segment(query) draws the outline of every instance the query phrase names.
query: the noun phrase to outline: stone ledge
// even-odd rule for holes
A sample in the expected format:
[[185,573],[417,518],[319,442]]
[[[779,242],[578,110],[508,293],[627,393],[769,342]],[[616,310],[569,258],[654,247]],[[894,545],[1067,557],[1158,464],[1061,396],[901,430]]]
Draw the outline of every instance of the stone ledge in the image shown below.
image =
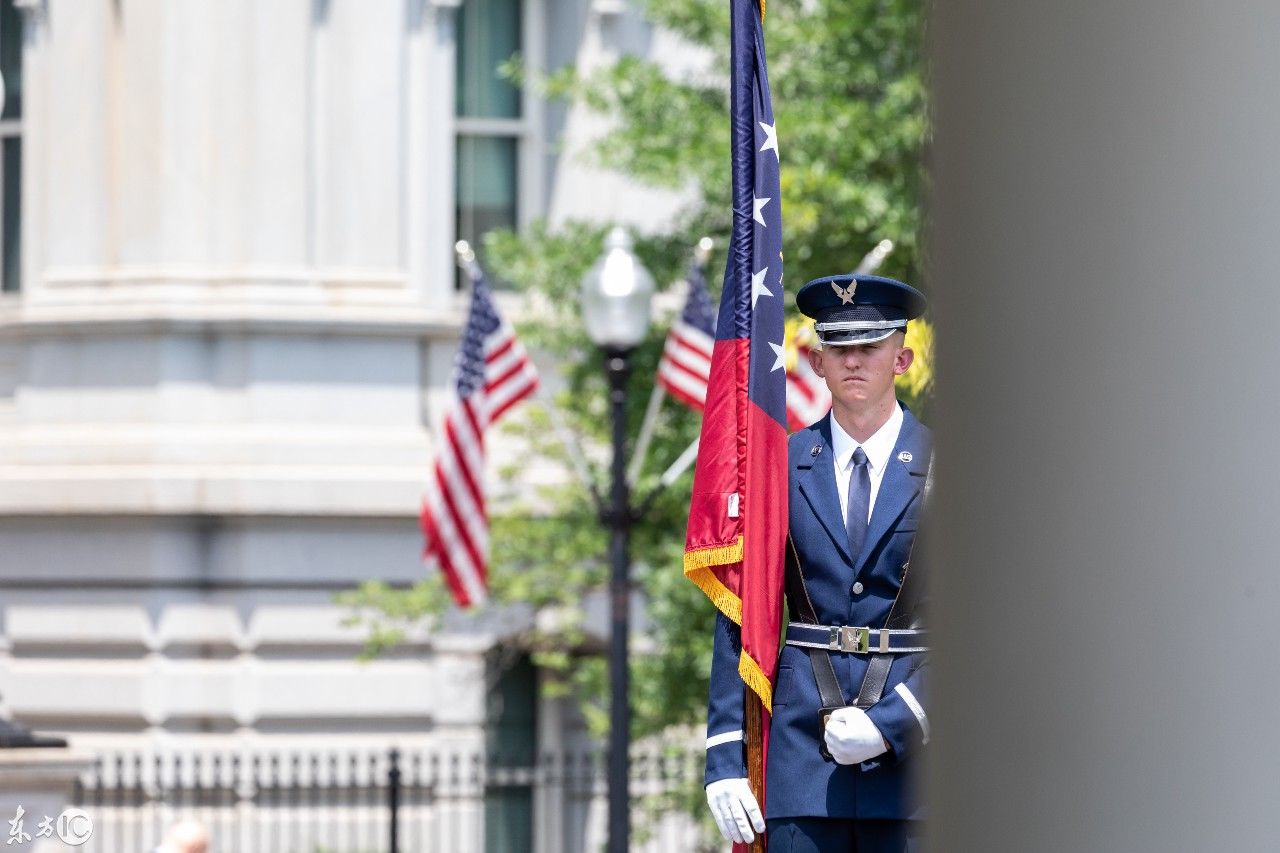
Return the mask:
[[44,307],[9,306],[0,311],[0,339],[24,339],[59,338],[78,335],[133,335],[151,333],[207,334],[212,333],[260,333],[300,335],[323,334],[374,337],[410,337],[426,339],[457,340],[463,318],[457,312],[435,312],[397,306],[332,309],[230,306],[147,308],[126,305],[89,309],[80,306]]
[[264,466],[196,470],[171,468],[167,471],[131,466],[67,466],[59,470],[22,470],[36,466],[12,466],[0,471],[0,513],[7,516],[156,515],[340,516],[366,518],[418,518],[427,477],[425,465],[388,467],[352,466],[345,470],[319,466],[283,466],[273,471]]
[[28,783],[43,782],[59,783],[64,780],[70,780],[86,770],[96,761],[96,757],[88,753],[80,752],[67,748],[18,748],[14,749],[0,749],[0,789],[11,791],[21,787],[17,779]]

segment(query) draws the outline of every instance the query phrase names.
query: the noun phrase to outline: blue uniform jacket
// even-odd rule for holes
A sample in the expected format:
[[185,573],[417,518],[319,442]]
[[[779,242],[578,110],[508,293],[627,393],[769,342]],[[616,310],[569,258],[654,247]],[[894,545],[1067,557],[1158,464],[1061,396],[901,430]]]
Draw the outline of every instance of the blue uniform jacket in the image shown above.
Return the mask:
[[[904,420],[877,495],[862,553],[851,556],[837,495],[829,417],[789,437],[789,532],[815,612],[823,624],[881,628],[888,617],[915,534],[931,452],[931,433],[904,408]],[[866,712],[890,745],[890,752],[860,766],[844,766],[823,758],[819,750],[818,710],[822,704],[806,649],[783,645],[774,689],[768,760],[765,817],[873,818],[898,819],[922,817],[912,794],[911,757],[926,740],[924,655],[899,655],[894,662],[881,700]],[[711,677],[705,782],[746,775],[742,736],[744,687],[737,671],[740,648],[740,629],[721,613],[717,617]],[[847,703],[852,704],[862,682],[868,657],[835,651],[831,657]],[[853,593],[854,582],[861,582],[861,593]]]

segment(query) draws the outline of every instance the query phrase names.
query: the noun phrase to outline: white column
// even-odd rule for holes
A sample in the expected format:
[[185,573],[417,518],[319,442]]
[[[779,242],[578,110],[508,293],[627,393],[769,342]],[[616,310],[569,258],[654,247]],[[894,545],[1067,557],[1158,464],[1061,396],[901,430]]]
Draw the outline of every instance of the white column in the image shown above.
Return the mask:
[[47,183],[41,179],[48,169],[46,162],[48,142],[47,120],[48,100],[48,77],[46,72],[48,44],[48,10],[42,0],[27,0],[18,6],[24,12],[25,40],[23,59],[24,92],[23,97],[23,130],[21,216],[21,286],[24,293],[36,285],[46,251],[44,221]]
[[403,3],[371,3],[358,0],[330,0],[324,19],[316,24],[316,36],[324,47],[316,55],[316,147],[318,163],[316,257],[325,274],[344,280],[382,281],[389,273],[403,275],[405,256],[402,244],[404,149],[402,88],[405,10]]
[[455,207],[455,168],[454,95],[456,68],[455,28],[458,0],[425,0],[426,6],[420,37],[425,40],[422,51],[426,73],[411,78],[410,92],[416,109],[420,109],[424,144],[412,150],[410,162],[410,187],[420,206],[413,208],[422,218],[415,216],[409,221],[422,224],[422,230],[412,235],[412,245],[420,247],[419,266],[411,265],[411,274],[417,274],[425,304],[443,309],[454,302],[453,243],[456,238]]
[[23,150],[38,151],[41,162],[32,162],[23,191],[35,201],[33,233],[38,236],[27,265],[24,298],[38,298],[43,290],[45,273],[52,267],[99,268],[113,248],[112,232],[121,225],[111,214],[111,185],[107,166],[114,119],[111,112],[112,56],[118,41],[112,25],[112,4],[99,2],[75,5],[55,2],[48,8],[46,25],[40,28],[34,73],[25,83],[37,102]]
[[1028,851],[1184,851],[1273,849],[1280,834],[1276,764],[1280,751],[1274,625],[1280,606],[1275,508],[1280,502],[1276,319],[1280,314],[1280,169],[1277,164],[1280,10],[1273,2],[959,2],[933,6],[936,198],[929,282],[940,331],[937,505],[943,523],[934,559],[933,782],[929,810],[939,850]]

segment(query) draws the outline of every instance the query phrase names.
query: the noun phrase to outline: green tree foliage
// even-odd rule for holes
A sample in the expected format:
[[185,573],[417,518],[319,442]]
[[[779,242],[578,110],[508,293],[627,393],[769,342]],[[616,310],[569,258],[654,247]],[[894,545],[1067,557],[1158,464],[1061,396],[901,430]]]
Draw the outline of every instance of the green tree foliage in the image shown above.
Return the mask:
[[[920,283],[919,240],[926,116],[921,3],[905,0],[772,0],[764,27],[781,152],[782,199],[789,305],[799,284],[815,276],[850,270],[877,241],[888,236],[897,246],[880,272]],[[649,18],[709,52],[708,72],[696,80],[674,80],[657,64],[631,56],[582,80],[566,70],[536,82],[549,96],[577,100],[612,117],[616,123],[590,154],[599,163],[646,184],[693,190],[691,202],[666,233],[641,237],[636,249],[662,287],[681,279],[697,237],[711,234],[723,248],[730,224],[727,93],[728,9],[724,0],[648,0]],[[606,540],[585,487],[572,477],[559,487],[519,489],[522,498],[493,519],[491,582],[495,602],[528,602],[545,615],[526,640],[538,663],[563,674],[563,686],[578,689],[593,725],[603,731],[606,688],[600,645],[585,642],[582,603],[606,584]],[[608,412],[601,359],[586,337],[578,310],[578,283],[599,252],[606,222],[489,235],[485,253],[493,275],[528,295],[532,309],[516,322],[525,342],[557,365],[564,388],[552,403],[559,414],[553,419],[544,404],[527,404],[518,431],[535,455],[569,467],[570,452],[594,464],[602,482],[608,444]],[[632,664],[636,736],[703,718],[714,608],[680,571],[691,474],[687,473],[656,500],[634,530],[634,576],[647,604],[647,623],[638,638]],[[370,618],[373,651],[397,640],[400,626],[441,612],[448,601],[434,576],[407,593],[371,585],[345,598],[359,618]],[[700,416],[669,400],[662,410],[639,493],[653,489],[658,474],[697,436]],[[637,435],[667,328],[658,323],[636,355],[630,385],[630,435]],[[900,388],[917,413],[926,408],[932,382],[917,380]],[[722,256],[707,271],[714,292],[721,273]],[[562,441],[558,421],[575,437],[571,449]],[[502,473],[519,483],[519,469]]]

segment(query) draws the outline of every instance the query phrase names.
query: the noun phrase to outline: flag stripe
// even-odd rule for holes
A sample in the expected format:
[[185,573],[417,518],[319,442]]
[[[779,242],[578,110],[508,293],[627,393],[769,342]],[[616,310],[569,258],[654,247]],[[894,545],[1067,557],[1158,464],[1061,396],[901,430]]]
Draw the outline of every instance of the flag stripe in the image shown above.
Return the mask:
[[461,581],[460,575],[452,566],[446,567],[448,560],[447,553],[439,552],[429,544],[440,538],[435,522],[435,511],[424,503],[420,521],[428,547],[424,552],[424,560],[436,562],[455,600],[461,606],[466,607],[471,605],[471,599]]
[[809,347],[799,345],[795,364],[791,370],[787,372],[787,408],[788,426],[793,431],[805,428],[825,416],[831,406],[831,396],[824,380],[814,372],[808,360]]
[[506,400],[499,400],[495,410],[491,415],[492,420],[498,420],[510,408],[534,392],[538,384],[537,376],[532,376],[524,386],[511,386],[516,389],[506,396]]
[[470,556],[462,545],[450,518],[445,512],[435,512],[436,530],[439,535],[439,540],[445,547],[438,549],[438,555],[442,557],[441,568],[452,575],[452,579],[465,590],[467,605],[474,605],[483,601],[485,594],[483,581],[477,568],[472,564]]
[[[460,508],[464,514],[458,519],[459,526],[463,528],[470,542],[476,545],[481,554],[487,544],[487,530],[482,499],[469,488],[451,490],[441,495],[451,504]],[[455,453],[447,451],[442,454],[437,466],[441,481],[447,482],[455,478],[467,477],[466,472],[462,470]]]
[[701,381],[671,365],[664,365],[659,375],[659,379],[667,390],[682,401],[696,409],[700,410],[704,407],[707,390],[707,385],[705,379]]
[[437,482],[446,483],[461,484],[472,500],[477,512],[483,514],[484,498],[477,471],[463,462],[476,451],[466,448],[465,438],[467,428],[465,424],[460,430],[454,422],[446,423],[446,442],[441,451],[441,458],[448,461],[447,476],[440,475]]
[[693,350],[709,359],[714,349],[714,338],[710,333],[679,321],[673,329],[668,344],[674,339],[675,343]]
[[680,340],[675,338],[669,338],[664,348],[664,356],[663,363],[674,362],[682,365],[696,375],[700,375],[705,380],[710,373],[710,352],[703,352],[684,346]]
[[494,366],[496,374],[497,370],[504,371],[486,384],[485,389],[486,393],[491,395],[503,388],[503,386],[515,379],[527,369],[527,363],[513,362],[503,359],[510,366]]
[[692,386],[702,386],[705,395],[705,391],[710,371],[703,371],[682,362],[668,361],[660,365],[660,375],[678,377]]
[[689,289],[684,309],[669,331],[657,370],[657,382],[680,402],[697,411],[703,411],[715,344],[715,314],[705,283],[704,273],[700,264],[695,263],[690,269],[687,279]]
[[454,499],[458,492],[441,492],[442,503],[446,513],[445,526],[451,526],[456,535],[456,540],[463,550],[477,578],[483,582],[484,576],[484,558],[481,553],[480,546],[468,533],[465,527],[466,523],[457,506]]
[[498,377],[489,380],[489,384],[500,383],[505,376],[513,370],[517,370],[528,363],[527,357],[522,349],[511,346],[507,346],[501,351],[486,358],[486,377]]
[[497,360],[506,354],[516,349],[518,343],[513,337],[505,340],[498,340],[486,353],[486,361],[491,363]]

